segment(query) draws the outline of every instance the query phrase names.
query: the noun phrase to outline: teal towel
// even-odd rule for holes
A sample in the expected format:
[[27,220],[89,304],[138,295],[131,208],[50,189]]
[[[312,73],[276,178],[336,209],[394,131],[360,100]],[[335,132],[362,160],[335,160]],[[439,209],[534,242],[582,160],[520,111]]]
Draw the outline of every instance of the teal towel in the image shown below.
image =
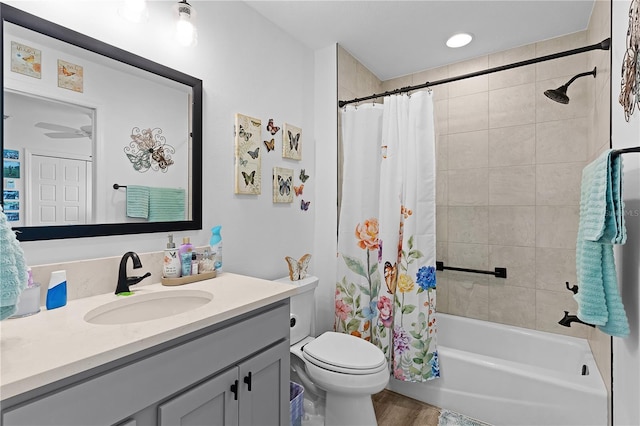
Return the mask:
[[26,288],[28,279],[26,263],[24,257],[24,253],[18,242],[13,231],[8,223],[5,215],[0,205],[0,321],[16,313],[18,300],[21,293]]
[[134,218],[142,218],[147,219],[149,216],[149,209],[150,187],[145,186],[128,185],[126,191],[126,216]]
[[163,188],[157,188],[151,187],[149,198],[149,221],[159,222],[174,221],[182,221],[186,220],[185,215],[185,189]]
[[621,192],[622,184],[622,160],[620,156],[611,157],[612,150],[608,150],[583,169],[581,186],[580,219],[576,247],[576,266],[579,290],[575,297],[578,304],[577,317],[587,323],[596,325],[605,333],[622,338],[629,334],[629,326],[618,288],[612,244],[624,244],[626,237],[624,221],[624,205]]

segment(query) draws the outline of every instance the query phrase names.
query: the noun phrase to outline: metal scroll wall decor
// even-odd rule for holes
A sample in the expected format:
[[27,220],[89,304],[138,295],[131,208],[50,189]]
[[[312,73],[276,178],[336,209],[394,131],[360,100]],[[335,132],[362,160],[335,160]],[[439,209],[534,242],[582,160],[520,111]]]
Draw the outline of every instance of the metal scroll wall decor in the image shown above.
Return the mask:
[[626,50],[622,64],[622,73],[621,92],[619,98],[619,103],[623,106],[626,121],[630,120],[636,106],[640,109],[640,0],[632,0],[629,11],[629,23],[626,41]]
[[124,146],[124,151],[127,157],[136,171],[143,173],[149,170],[167,172],[168,169],[174,162],[171,156],[176,152],[173,146],[166,144],[166,139],[162,134],[162,129],[158,128],[150,129],[142,129],[134,127],[131,133],[131,141],[128,146]]

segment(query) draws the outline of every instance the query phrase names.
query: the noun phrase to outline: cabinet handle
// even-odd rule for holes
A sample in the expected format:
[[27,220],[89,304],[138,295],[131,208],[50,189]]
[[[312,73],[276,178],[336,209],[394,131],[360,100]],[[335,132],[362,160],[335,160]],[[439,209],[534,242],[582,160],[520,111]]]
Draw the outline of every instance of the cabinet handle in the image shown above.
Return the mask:
[[238,400],[238,380],[235,380],[234,384],[232,384],[230,389],[234,394],[234,400]]
[[244,377],[244,383],[248,385],[248,391],[251,391],[252,378],[252,374],[250,371],[247,376]]

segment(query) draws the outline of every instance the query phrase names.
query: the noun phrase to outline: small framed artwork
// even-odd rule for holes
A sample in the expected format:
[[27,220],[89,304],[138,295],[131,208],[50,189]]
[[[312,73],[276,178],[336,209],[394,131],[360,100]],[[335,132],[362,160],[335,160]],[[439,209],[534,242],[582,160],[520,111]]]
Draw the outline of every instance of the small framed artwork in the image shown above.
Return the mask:
[[273,170],[273,203],[292,203],[293,201],[293,169],[274,167]]
[[286,123],[283,123],[283,150],[282,154],[283,158],[287,158],[297,160],[302,160],[302,143],[301,136],[302,130],[299,128]]
[[20,220],[19,212],[5,212],[6,217],[8,222],[16,222]]
[[3,190],[3,199],[6,203],[7,200],[19,200],[19,191],[15,190]]
[[17,42],[11,41],[11,71],[21,74],[40,79],[41,77],[41,51],[32,47]]
[[261,192],[261,131],[261,120],[240,114],[236,114],[235,119],[235,194],[259,195]]
[[18,161],[4,159],[3,166],[3,178],[20,178],[20,162]]
[[83,67],[75,64],[58,59],[58,87],[63,88],[82,93],[83,91]]
[[19,151],[17,150],[7,149],[3,149],[3,158],[6,159],[12,159],[16,160],[19,159]]
[[5,189],[14,189],[16,188],[16,184],[14,179],[6,179],[5,182]]
[[20,210],[19,205],[20,204],[19,201],[5,201],[3,206],[5,211],[18,211]]

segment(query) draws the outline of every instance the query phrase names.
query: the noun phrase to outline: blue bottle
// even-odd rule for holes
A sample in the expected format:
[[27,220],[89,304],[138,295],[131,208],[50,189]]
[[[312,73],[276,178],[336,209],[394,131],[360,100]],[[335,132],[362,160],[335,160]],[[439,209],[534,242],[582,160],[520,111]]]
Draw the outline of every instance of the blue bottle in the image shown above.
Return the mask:
[[212,257],[214,261],[215,270],[220,272],[222,268],[222,247],[221,226],[216,226],[212,228],[212,235],[210,241],[210,245],[211,249]]
[[53,271],[51,275],[46,298],[46,308],[49,310],[65,306],[67,302],[67,291],[66,270],[61,270],[59,271]]

